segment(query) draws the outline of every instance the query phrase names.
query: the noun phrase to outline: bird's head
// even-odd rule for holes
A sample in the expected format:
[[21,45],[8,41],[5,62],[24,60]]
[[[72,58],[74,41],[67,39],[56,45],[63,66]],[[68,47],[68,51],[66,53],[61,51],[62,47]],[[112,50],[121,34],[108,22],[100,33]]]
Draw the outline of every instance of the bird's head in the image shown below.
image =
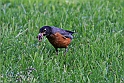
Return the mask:
[[39,41],[41,41],[44,35],[45,36],[49,36],[51,32],[51,27],[49,26],[42,26],[44,27],[40,28],[39,33],[37,37]]

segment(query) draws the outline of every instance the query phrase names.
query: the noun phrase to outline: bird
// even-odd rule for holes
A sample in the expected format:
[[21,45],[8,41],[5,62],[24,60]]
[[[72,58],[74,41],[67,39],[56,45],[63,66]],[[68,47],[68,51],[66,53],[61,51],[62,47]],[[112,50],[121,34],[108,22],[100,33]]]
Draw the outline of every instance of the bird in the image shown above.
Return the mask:
[[45,35],[46,37],[53,46],[54,47],[56,51],[56,55],[58,55],[58,48],[65,48],[64,56],[65,55],[66,55],[67,50],[68,52],[68,47],[71,42],[73,38],[72,34],[75,33],[75,32],[67,30],[62,29],[54,26],[44,26],[40,28],[39,33],[37,37],[39,41],[43,41],[42,40]]

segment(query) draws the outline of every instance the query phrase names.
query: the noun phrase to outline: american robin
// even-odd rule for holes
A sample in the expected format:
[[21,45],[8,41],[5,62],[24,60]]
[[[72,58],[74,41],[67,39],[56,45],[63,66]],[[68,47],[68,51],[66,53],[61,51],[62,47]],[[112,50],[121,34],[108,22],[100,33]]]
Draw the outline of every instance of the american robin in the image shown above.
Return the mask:
[[64,56],[68,50],[68,46],[71,42],[71,41],[73,38],[72,34],[74,33],[74,32],[66,30],[61,29],[53,26],[43,26],[41,29],[40,27],[39,34],[37,37],[39,41],[41,41],[44,35],[45,36],[46,36],[49,41],[54,47],[56,51],[56,52],[58,56],[58,48],[65,48],[65,51]]

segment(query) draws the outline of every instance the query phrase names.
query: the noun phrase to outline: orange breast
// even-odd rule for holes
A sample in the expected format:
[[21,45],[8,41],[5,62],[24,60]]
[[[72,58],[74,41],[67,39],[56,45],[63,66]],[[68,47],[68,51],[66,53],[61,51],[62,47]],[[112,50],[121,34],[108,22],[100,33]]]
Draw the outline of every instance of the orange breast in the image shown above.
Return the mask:
[[67,38],[59,33],[54,33],[56,34],[53,34],[48,37],[47,37],[50,43],[56,48],[67,48],[71,41],[71,39],[69,38]]

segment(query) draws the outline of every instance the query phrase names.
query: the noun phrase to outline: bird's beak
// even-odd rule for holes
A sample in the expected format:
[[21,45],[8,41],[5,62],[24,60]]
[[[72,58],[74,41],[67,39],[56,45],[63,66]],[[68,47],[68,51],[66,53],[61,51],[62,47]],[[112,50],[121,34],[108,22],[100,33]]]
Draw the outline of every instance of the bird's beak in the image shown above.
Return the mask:
[[43,33],[39,33],[37,37],[39,42],[40,41],[41,41],[43,37]]

